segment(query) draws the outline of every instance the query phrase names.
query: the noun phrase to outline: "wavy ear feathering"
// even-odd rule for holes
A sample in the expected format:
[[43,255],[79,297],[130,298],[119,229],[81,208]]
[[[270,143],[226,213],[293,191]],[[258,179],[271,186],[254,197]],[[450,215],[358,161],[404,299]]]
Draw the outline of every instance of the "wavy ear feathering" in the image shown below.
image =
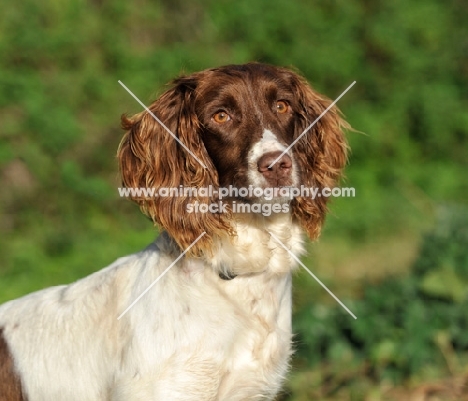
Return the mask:
[[[122,127],[127,130],[121,142],[117,154],[123,183],[126,188],[173,188],[188,187],[201,188],[218,187],[218,176],[210,158],[207,153],[200,136],[200,123],[194,109],[194,94],[197,84],[197,75],[175,80],[172,87],[148,107],[166,126],[196,157],[194,157],[175,140],[150,113],[144,111],[131,117],[122,116]],[[187,213],[187,204],[191,202],[210,203],[216,200],[207,196],[169,196],[146,198],[133,198],[143,212],[162,228],[166,230],[182,250],[187,249],[203,232],[207,232],[189,251],[189,255],[200,256],[210,252],[213,237],[217,235],[225,235],[232,232],[228,214],[205,213],[201,214]],[[206,167],[202,166],[196,158],[200,160]]]
[[[341,111],[334,105],[308,132],[300,138],[293,148],[293,152],[303,170],[301,176],[302,180],[301,184],[307,187],[319,188],[318,194],[325,188],[334,188],[341,177],[343,169],[347,161],[348,145],[343,130],[351,130],[350,126],[341,116]],[[299,121],[296,127],[295,139],[300,135],[321,115],[333,101],[314,91],[303,77],[293,74],[293,86],[302,107],[299,113]],[[312,240],[319,237],[326,214],[329,197],[321,196],[314,198],[306,197],[296,197],[292,202],[292,214],[296,218]]]

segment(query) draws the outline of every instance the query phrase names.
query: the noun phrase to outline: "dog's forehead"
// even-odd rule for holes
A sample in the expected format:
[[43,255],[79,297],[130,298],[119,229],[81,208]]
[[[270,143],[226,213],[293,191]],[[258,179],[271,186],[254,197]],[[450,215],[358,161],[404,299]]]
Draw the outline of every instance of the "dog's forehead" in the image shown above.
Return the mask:
[[250,98],[263,97],[268,94],[279,92],[288,92],[292,90],[290,75],[286,72],[276,67],[262,65],[257,67],[247,66],[237,66],[235,70],[225,67],[205,71],[205,74],[199,76],[197,84],[197,95],[205,100],[212,99],[225,95],[240,95],[239,98],[245,99],[246,96]]
[[277,85],[286,84],[286,75],[288,75],[284,70],[276,67],[258,64],[251,65],[239,66],[235,69],[227,68],[221,68],[213,70],[214,76],[220,77],[220,78],[234,83],[245,84],[247,83],[262,84],[268,83]]

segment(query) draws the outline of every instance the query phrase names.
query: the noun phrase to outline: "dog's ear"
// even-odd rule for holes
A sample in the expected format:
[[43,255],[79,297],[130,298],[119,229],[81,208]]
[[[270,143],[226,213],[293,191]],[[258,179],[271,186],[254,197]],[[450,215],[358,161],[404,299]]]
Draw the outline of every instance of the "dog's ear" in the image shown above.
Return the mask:
[[[218,187],[218,176],[201,138],[201,124],[195,112],[195,90],[200,76],[194,75],[175,80],[172,87],[149,107],[152,114],[145,111],[132,117],[122,116],[122,125],[126,132],[120,144],[117,155],[120,166],[123,185],[129,189],[147,188],[156,190],[153,196],[142,196],[135,191],[131,197],[140,207],[143,212],[162,228],[166,230],[177,243],[182,250],[186,250],[202,233],[207,233],[190,249],[189,254],[196,256],[211,249],[212,238],[216,233],[233,231],[226,215],[209,213],[196,213],[189,207],[197,202],[207,204],[216,200],[208,195],[193,196],[189,193],[179,193],[175,196],[174,190],[185,191],[189,188],[201,188]],[[160,191],[172,191],[172,194]],[[156,121],[155,116],[161,121]]]
[[[302,180],[301,185],[311,188],[317,188],[320,194],[323,188],[334,188],[337,184],[347,160],[348,145],[343,130],[351,128],[341,117],[339,109],[334,106],[328,110],[312,128],[297,141],[292,150],[298,162]],[[293,84],[300,107],[297,111],[298,117],[298,123],[296,127],[295,138],[299,137],[330,105],[332,101],[313,90],[304,78],[294,74]],[[293,200],[292,205],[293,216],[297,218],[312,240],[316,239],[320,234],[327,210],[327,202],[329,198],[325,196],[319,196],[314,199],[310,197],[298,197]]]

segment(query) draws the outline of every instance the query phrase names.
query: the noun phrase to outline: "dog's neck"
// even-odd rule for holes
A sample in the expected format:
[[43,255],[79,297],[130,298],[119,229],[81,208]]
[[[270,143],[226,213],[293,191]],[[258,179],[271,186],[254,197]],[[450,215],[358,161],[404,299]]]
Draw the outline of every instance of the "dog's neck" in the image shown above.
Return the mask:
[[[264,273],[274,275],[288,274],[297,266],[297,262],[293,256],[298,257],[304,253],[302,229],[297,223],[293,222],[289,214],[277,214],[267,217],[249,214],[236,214],[233,223],[237,236],[229,236],[229,235],[214,237],[212,251],[197,259],[213,269],[223,280],[231,280],[238,276]],[[165,253],[175,259],[180,255],[181,250],[167,232],[162,232],[157,242],[158,247]]]
[[297,224],[292,222],[290,214],[278,214],[267,217],[249,214],[239,214],[235,216],[234,225],[237,235],[233,237],[219,237],[215,239],[212,255],[206,257],[207,263],[220,273],[221,279],[229,279],[239,275],[243,275],[263,273],[278,274],[288,273],[298,264],[292,255],[297,257],[303,253],[303,247],[302,230]]

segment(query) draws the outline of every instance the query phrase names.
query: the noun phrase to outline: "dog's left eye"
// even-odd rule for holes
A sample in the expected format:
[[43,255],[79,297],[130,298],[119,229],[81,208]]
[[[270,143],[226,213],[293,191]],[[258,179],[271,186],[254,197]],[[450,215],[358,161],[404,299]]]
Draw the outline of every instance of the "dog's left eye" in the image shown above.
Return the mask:
[[212,118],[216,123],[221,124],[225,123],[231,120],[231,119],[230,115],[226,112],[222,110],[213,115]]
[[280,100],[276,102],[276,110],[278,114],[283,114],[287,112],[289,107],[288,103],[286,101]]

